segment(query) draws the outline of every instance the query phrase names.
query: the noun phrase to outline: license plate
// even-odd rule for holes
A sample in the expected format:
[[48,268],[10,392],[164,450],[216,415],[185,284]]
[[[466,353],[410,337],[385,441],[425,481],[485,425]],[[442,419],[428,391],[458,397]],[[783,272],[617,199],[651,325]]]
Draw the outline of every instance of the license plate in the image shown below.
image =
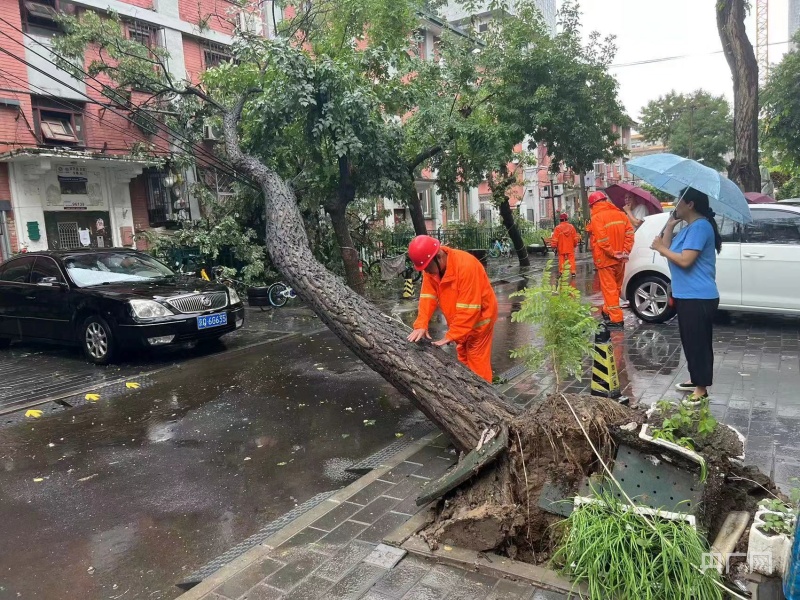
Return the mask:
[[222,313],[218,314],[215,314],[197,317],[197,326],[198,330],[207,329],[227,325],[227,313]]

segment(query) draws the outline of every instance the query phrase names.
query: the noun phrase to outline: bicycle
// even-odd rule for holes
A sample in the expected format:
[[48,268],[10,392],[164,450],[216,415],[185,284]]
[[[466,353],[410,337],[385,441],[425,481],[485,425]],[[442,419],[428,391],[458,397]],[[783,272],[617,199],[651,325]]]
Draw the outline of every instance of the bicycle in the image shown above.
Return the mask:
[[504,239],[501,241],[495,238],[493,245],[488,251],[489,256],[492,258],[497,258],[501,257],[510,258],[512,254],[512,250],[510,242],[508,239]]
[[293,300],[297,298],[297,296],[294,290],[284,282],[277,282],[268,287],[268,298],[271,305],[276,308],[284,307],[288,300]]

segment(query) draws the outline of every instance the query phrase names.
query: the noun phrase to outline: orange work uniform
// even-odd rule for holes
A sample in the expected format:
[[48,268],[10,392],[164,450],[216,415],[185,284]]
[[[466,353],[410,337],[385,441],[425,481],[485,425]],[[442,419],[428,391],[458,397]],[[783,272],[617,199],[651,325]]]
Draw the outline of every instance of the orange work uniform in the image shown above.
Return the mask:
[[634,230],[625,213],[608,201],[599,201],[591,209],[591,220],[586,229],[590,232],[594,261],[597,268],[604,301],[603,312],[608,315],[610,321],[614,323],[622,322],[624,317],[619,304],[624,275],[625,261],[615,257],[616,252],[630,253],[634,243]]
[[458,359],[470,369],[488,382],[492,382],[491,353],[493,332],[498,312],[497,300],[485,270],[477,258],[464,251],[442,246],[442,250],[447,253],[447,265],[443,279],[424,272],[420,296],[418,317],[413,325],[414,329],[427,329],[432,316],[438,305],[449,324],[446,337],[456,343]]
[[559,272],[562,274],[565,261],[569,261],[570,271],[573,275],[576,271],[575,266],[575,249],[580,242],[580,237],[574,226],[568,222],[564,221],[555,228],[553,234],[552,239],[559,257]]

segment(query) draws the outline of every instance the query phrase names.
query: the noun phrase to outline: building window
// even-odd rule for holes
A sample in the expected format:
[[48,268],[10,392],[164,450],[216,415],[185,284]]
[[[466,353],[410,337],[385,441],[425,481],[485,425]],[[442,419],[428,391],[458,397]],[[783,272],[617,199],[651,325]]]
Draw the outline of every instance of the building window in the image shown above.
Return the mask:
[[235,195],[234,180],[232,176],[225,174],[214,168],[198,168],[198,180],[202,183],[215,195],[218,202],[224,203]]
[[151,168],[145,171],[147,187],[148,211],[150,226],[155,227],[162,226],[173,220],[172,215],[172,207],[170,190],[167,186],[165,180],[168,174],[163,171]]
[[427,218],[431,218],[433,210],[432,199],[432,191],[430,187],[417,191],[423,215]]
[[57,101],[41,98],[33,98],[33,105],[34,121],[39,142],[47,145],[80,146],[85,145],[83,118],[84,107],[81,105],[65,101]]
[[57,19],[59,12],[58,0],[21,0],[21,11],[23,26],[27,32],[32,28],[46,29],[57,32],[60,28]]
[[206,41],[203,44],[203,55],[205,68],[208,69],[219,66],[219,65],[230,61],[232,57],[229,47],[225,45]]
[[139,22],[127,22],[125,25],[128,39],[139,43],[147,48],[152,49],[159,45],[158,42],[158,29],[151,25]]

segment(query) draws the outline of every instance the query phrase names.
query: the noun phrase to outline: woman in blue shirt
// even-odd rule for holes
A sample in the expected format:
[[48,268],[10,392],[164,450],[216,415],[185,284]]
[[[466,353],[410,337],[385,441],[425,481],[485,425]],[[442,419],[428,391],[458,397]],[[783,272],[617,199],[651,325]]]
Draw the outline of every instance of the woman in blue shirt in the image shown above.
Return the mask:
[[[716,270],[716,256],[721,250],[721,239],[707,195],[689,186],[683,191],[663,233],[655,239],[651,247],[668,260],[672,279],[672,293],[677,311],[681,341],[687,361],[691,381],[678,385],[679,389],[692,392],[688,400],[693,402],[708,398],[707,388],[712,385],[714,356],[713,351],[713,319],[719,304],[719,295],[715,280]],[[674,229],[683,220],[687,225],[675,235]]]

